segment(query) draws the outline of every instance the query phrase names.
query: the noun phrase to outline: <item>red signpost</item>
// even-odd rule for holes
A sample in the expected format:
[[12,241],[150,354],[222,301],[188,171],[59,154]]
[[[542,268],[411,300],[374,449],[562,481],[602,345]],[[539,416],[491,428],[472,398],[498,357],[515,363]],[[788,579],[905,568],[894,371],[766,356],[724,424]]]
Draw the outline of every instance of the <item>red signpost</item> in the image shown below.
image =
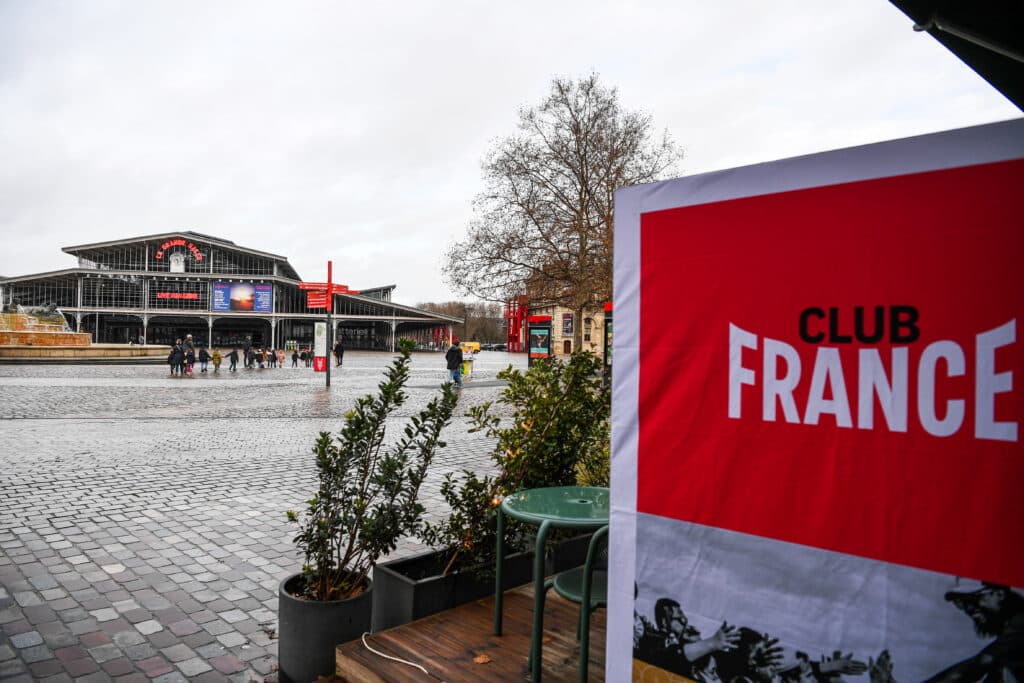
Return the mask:
[[326,308],[327,314],[327,325],[326,356],[314,356],[314,372],[326,371],[326,386],[330,387],[330,365],[328,361],[333,345],[333,328],[331,320],[331,315],[333,311],[333,295],[341,293],[348,294],[359,294],[360,290],[352,290],[346,285],[332,283],[332,261],[328,261],[327,276],[327,282],[299,282],[299,289],[307,292],[307,308]]

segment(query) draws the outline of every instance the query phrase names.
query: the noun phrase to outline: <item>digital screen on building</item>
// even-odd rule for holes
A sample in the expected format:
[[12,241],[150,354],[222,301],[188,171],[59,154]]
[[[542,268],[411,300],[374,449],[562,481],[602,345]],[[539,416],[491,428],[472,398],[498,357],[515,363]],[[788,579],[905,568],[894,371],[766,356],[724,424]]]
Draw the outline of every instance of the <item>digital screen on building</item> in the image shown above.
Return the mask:
[[240,283],[216,281],[213,286],[213,297],[211,310],[216,312],[237,311],[261,313],[270,313],[273,309],[273,286],[269,284]]

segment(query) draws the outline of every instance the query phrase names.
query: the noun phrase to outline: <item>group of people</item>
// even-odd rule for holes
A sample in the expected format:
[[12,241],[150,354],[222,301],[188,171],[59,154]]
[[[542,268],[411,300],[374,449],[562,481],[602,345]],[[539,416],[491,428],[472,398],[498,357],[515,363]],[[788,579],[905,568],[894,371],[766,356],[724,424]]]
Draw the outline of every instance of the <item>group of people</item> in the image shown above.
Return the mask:
[[858,675],[867,671],[868,665],[838,652],[814,662],[806,653],[796,652],[796,664],[782,665],[783,649],[778,639],[750,628],[733,626],[723,622],[713,635],[705,638],[688,620],[679,603],[671,598],[663,597],[656,601],[654,609],[654,623],[635,611],[633,639],[634,657],[672,673],[703,683],[838,683],[843,674]]
[[190,333],[184,340],[177,338],[168,356],[168,361],[172,377],[192,377],[194,366],[198,360],[201,374],[208,372],[208,365],[212,362],[214,366],[214,372],[218,372],[223,359],[221,353],[216,349],[211,354],[203,344],[197,347]]
[[[229,372],[236,372],[240,359],[245,369],[285,368],[286,354],[282,349],[269,349],[253,347],[247,342],[240,348],[236,346],[225,356],[218,350],[209,351],[205,345],[196,345],[191,334],[176,340],[167,359],[173,377],[192,377],[194,366],[198,362],[201,373],[207,373],[209,364],[213,363],[213,372],[217,374],[224,359],[229,362]],[[291,367],[299,367],[300,362],[306,367],[313,366],[314,354],[313,349],[304,349],[294,348],[291,355]],[[344,346],[339,339],[333,347],[332,352],[336,360],[336,368],[343,364]]]
[[285,363],[285,354],[284,350],[276,349],[253,348],[246,344],[243,349],[244,367],[247,369],[284,367]]

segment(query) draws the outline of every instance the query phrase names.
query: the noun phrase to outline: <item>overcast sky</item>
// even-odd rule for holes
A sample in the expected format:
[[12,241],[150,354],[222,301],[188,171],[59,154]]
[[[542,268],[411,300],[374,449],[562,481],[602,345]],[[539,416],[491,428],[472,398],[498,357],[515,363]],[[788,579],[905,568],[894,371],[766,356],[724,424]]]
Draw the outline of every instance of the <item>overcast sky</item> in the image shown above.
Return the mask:
[[928,35],[912,32],[910,20],[884,0],[597,2],[593,0],[500,3],[420,0],[396,3],[304,2],[181,2],[0,0],[0,275],[21,275],[75,266],[62,246],[188,229],[286,256],[306,280],[324,280],[327,259],[334,259],[335,280],[358,288],[396,283],[395,300],[410,304],[455,298],[439,275],[444,249],[465,232],[473,197],[481,188],[480,161],[492,140],[514,133],[517,107],[539,103],[554,76],[582,76],[596,70],[629,109],[644,110],[685,149],[684,175],[1015,117],[1021,112]]

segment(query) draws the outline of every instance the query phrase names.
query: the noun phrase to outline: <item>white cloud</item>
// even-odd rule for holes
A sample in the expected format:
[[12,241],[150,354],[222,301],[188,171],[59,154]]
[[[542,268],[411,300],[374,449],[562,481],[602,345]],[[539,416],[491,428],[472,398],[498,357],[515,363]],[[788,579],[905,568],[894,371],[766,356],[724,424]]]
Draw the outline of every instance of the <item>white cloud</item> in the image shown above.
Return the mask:
[[321,280],[330,257],[340,280],[355,287],[397,283],[396,299],[407,303],[454,298],[440,278],[441,254],[464,229],[480,182],[479,162],[491,141],[514,131],[517,107],[539,102],[553,76],[600,72],[629,109],[644,109],[689,152],[683,170],[692,173],[1013,117],[1020,112],[930,37],[912,32],[910,20],[886,2],[669,2],[634,5],[618,2],[513,3],[423,2],[380,5],[333,2],[266,3],[132,2],[46,3],[15,0],[0,4],[0,222],[5,238],[0,274],[14,275],[72,266],[61,246],[187,228],[287,256],[304,277]]

